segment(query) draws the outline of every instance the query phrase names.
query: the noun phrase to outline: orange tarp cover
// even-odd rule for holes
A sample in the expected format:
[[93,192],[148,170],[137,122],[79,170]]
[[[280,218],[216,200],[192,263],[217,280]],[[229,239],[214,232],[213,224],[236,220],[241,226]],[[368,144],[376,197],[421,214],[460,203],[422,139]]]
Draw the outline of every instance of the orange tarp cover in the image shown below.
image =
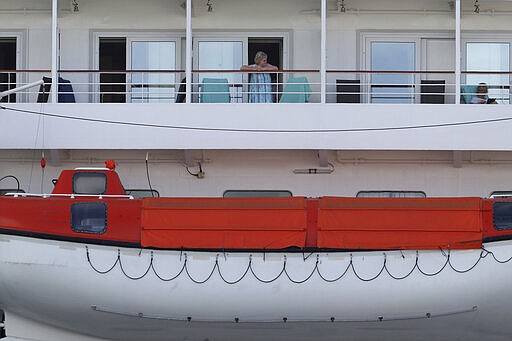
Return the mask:
[[143,198],[141,242],[143,247],[174,248],[257,249],[279,249],[293,246],[300,247],[305,247],[307,218],[306,209],[306,199],[302,197],[292,198]]
[[402,199],[347,198],[323,197],[319,201],[317,246],[321,248],[366,249],[429,249],[446,248],[455,249],[478,248],[482,246],[482,223],[481,208],[482,202],[480,198],[452,198]]

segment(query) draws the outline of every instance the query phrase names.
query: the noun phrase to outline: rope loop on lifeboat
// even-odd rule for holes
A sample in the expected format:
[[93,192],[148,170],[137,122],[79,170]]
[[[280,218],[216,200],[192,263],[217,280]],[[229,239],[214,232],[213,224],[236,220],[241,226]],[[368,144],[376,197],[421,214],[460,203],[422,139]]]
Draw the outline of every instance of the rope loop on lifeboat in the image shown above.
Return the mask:
[[[276,281],[284,275],[291,282],[295,284],[301,284],[306,282],[312,278],[316,273],[320,279],[328,283],[332,283],[340,280],[351,270],[356,278],[364,282],[369,282],[374,280],[381,276],[385,270],[389,277],[395,280],[402,280],[408,278],[417,269],[419,273],[425,276],[430,277],[436,276],[449,266],[456,273],[463,274],[472,270],[485,258],[490,255],[498,264],[504,264],[512,261],[512,256],[506,260],[498,259],[494,253],[482,247],[476,261],[469,267],[465,269],[458,268],[452,263],[451,250],[447,252],[440,248],[441,254],[447,258],[442,266],[437,270],[433,272],[428,272],[420,267],[419,261],[420,257],[420,252],[416,249],[414,264],[410,270],[404,276],[399,276],[392,273],[388,267],[388,255],[384,251],[382,265],[376,275],[366,278],[357,270],[354,261],[354,255],[350,252],[350,259],[348,264],[339,276],[330,278],[323,273],[320,268],[320,254],[317,252],[315,263],[312,270],[305,278],[301,279],[294,278],[289,272],[288,268],[287,255],[283,255],[282,266],[278,274],[271,278],[266,279],[256,273],[254,266],[252,253],[249,255],[247,265],[241,275],[233,280],[229,280],[221,269],[219,261],[219,253],[215,257],[215,262],[209,274],[203,279],[194,278],[189,269],[189,259],[187,253],[180,252],[180,263],[183,257],[182,266],[176,274],[167,278],[161,275],[155,266],[155,262],[156,256],[154,251],[150,251],[150,259],[149,264],[142,274],[135,276],[130,274],[126,271],[121,258],[121,250],[117,248],[117,255],[115,261],[108,269],[104,270],[93,264],[90,253],[89,246],[85,245],[87,261],[93,270],[99,274],[106,274],[113,270],[118,264],[122,273],[130,280],[139,280],[145,277],[151,270],[157,278],[165,282],[173,281],[178,278],[185,272],[190,280],[197,284],[203,284],[210,280],[216,271],[221,280],[228,285],[234,285],[240,283],[250,273],[258,281],[265,284],[268,284]],[[227,260],[225,253],[224,255],[225,260]],[[402,258],[405,258],[402,253]]]

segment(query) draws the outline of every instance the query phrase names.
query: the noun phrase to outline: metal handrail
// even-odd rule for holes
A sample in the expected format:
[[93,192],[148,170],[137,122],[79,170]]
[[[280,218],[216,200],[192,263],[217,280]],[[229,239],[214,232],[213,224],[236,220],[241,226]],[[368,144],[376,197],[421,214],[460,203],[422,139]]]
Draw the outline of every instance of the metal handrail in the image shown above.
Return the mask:
[[[419,103],[423,100],[418,96],[428,95],[445,96],[444,103],[454,103],[455,89],[456,83],[452,80],[456,73],[450,70],[421,70],[417,71],[391,70],[366,70],[330,69],[326,71],[328,77],[325,83],[326,88],[324,93],[330,103],[338,100],[332,95],[361,95],[356,103],[371,103],[373,99],[380,97],[392,99],[396,96],[410,99],[409,103]],[[178,96],[186,92],[179,91],[180,81],[186,71],[180,69],[164,70],[83,70],[59,70],[63,78],[70,79],[77,101],[83,103],[102,103],[108,101],[123,103],[145,103],[158,102],[173,103]],[[200,102],[202,84],[199,80],[210,75],[216,74],[228,79],[229,94],[232,102],[243,103],[249,101],[251,81],[248,75],[262,73],[276,75],[271,83],[274,102],[278,102],[280,97],[285,92],[288,76],[299,77],[301,74],[308,77],[308,84],[311,88],[310,102],[320,102],[321,90],[322,85],[319,81],[319,69],[301,69],[268,71],[246,70],[228,70],[194,69],[191,89],[192,103]],[[24,82],[47,75],[50,70],[0,70],[0,73],[10,73],[19,74],[13,81],[0,83],[4,90],[18,86],[25,86]],[[502,77],[496,83],[488,82],[488,88],[501,103],[510,103],[510,85],[507,77]],[[7,97],[8,101],[22,103],[35,102],[39,92],[35,90],[29,91],[20,91],[16,97]],[[424,78],[437,78],[445,88],[442,92],[431,91],[423,86],[433,86],[437,84],[423,84]],[[462,75],[512,75],[512,72],[500,71],[462,71]],[[345,78],[341,84],[355,87],[356,91],[349,90],[338,91],[336,78]],[[165,79],[154,78],[150,75],[165,75]],[[386,79],[386,75],[396,75],[398,79]],[[379,88],[387,89],[385,94],[379,93]],[[467,81],[465,85],[474,85],[478,83]],[[375,80],[374,75],[382,75],[380,79]],[[286,90],[289,94],[300,94],[300,92],[290,92]],[[140,79],[135,79],[134,75],[141,75]],[[111,75],[107,80],[102,75]],[[406,92],[400,88],[409,88]],[[43,88],[42,93],[49,91]],[[348,82],[352,78],[354,82]],[[434,77],[424,77],[429,75]]]
[[134,197],[130,195],[118,195],[96,194],[52,194],[54,193],[47,194],[33,193],[29,193],[9,192],[3,196],[12,196],[16,198],[19,197],[38,197],[42,198],[59,197],[68,197],[72,199],[77,198],[96,198],[100,199],[107,198],[119,198],[134,199]]
[[[326,73],[377,73],[400,74],[455,74],[455,71],[447,70],[413,70],[409,71],[405,70],[369,70],[347,69],[327,69]],[[138,69],[116,70],[103,70],[81,69],[63,69],[56,71],[59,73],[185,73],[185,70],[179,69],[162,69],[158,70],[152,69]],[[315,73],[321,71],[318,69],[281,69],[274,71],[257,70],[245,71],[234,69],[217,70],[211,69],[193,69],[192,73],[278,73]],[[49,73],[52,71],[48,69],[0,69],[0,73]],[[507,74],[512,75],[512,71],[504,71],[462,70],[461,73],[468,74]]]

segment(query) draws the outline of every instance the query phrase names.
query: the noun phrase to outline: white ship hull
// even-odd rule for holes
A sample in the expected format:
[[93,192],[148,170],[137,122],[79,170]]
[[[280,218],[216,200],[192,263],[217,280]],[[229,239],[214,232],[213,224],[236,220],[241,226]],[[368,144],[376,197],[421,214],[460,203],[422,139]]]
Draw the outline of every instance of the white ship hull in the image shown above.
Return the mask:
[[434,339],[495,340],[509,340],[512,334],[508,313],[512,299],[512,262],[506,262],[512,255],[512,241],[489,243],[482,250],[450,251],[406,251],[302,254],[298,253],[223,253],[137,250],[3,235],[0,240],[0,292],[6,313],[7,337],[45,340],[69,339],[69,331],[78,338],[87,335],[113,339],[218,340],[237,339],[260,340],[337,340],[341,338],[351,340],[430,340]]

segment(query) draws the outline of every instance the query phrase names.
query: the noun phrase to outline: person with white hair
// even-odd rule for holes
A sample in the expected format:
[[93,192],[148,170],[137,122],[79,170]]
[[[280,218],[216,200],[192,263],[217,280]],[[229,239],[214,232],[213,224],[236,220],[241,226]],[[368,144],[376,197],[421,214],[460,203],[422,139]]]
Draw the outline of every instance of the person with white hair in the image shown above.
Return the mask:
[[273,103],[273,99],[271,77],[269,73],[264,71],[278,71],[277,67],[267,62],[268,57],[266,53],[258,50],[254,58],[254,64],[250,65],[243,65],[239,70],[246,71],[257,71],[250,74],[249,77],[249,103]]

